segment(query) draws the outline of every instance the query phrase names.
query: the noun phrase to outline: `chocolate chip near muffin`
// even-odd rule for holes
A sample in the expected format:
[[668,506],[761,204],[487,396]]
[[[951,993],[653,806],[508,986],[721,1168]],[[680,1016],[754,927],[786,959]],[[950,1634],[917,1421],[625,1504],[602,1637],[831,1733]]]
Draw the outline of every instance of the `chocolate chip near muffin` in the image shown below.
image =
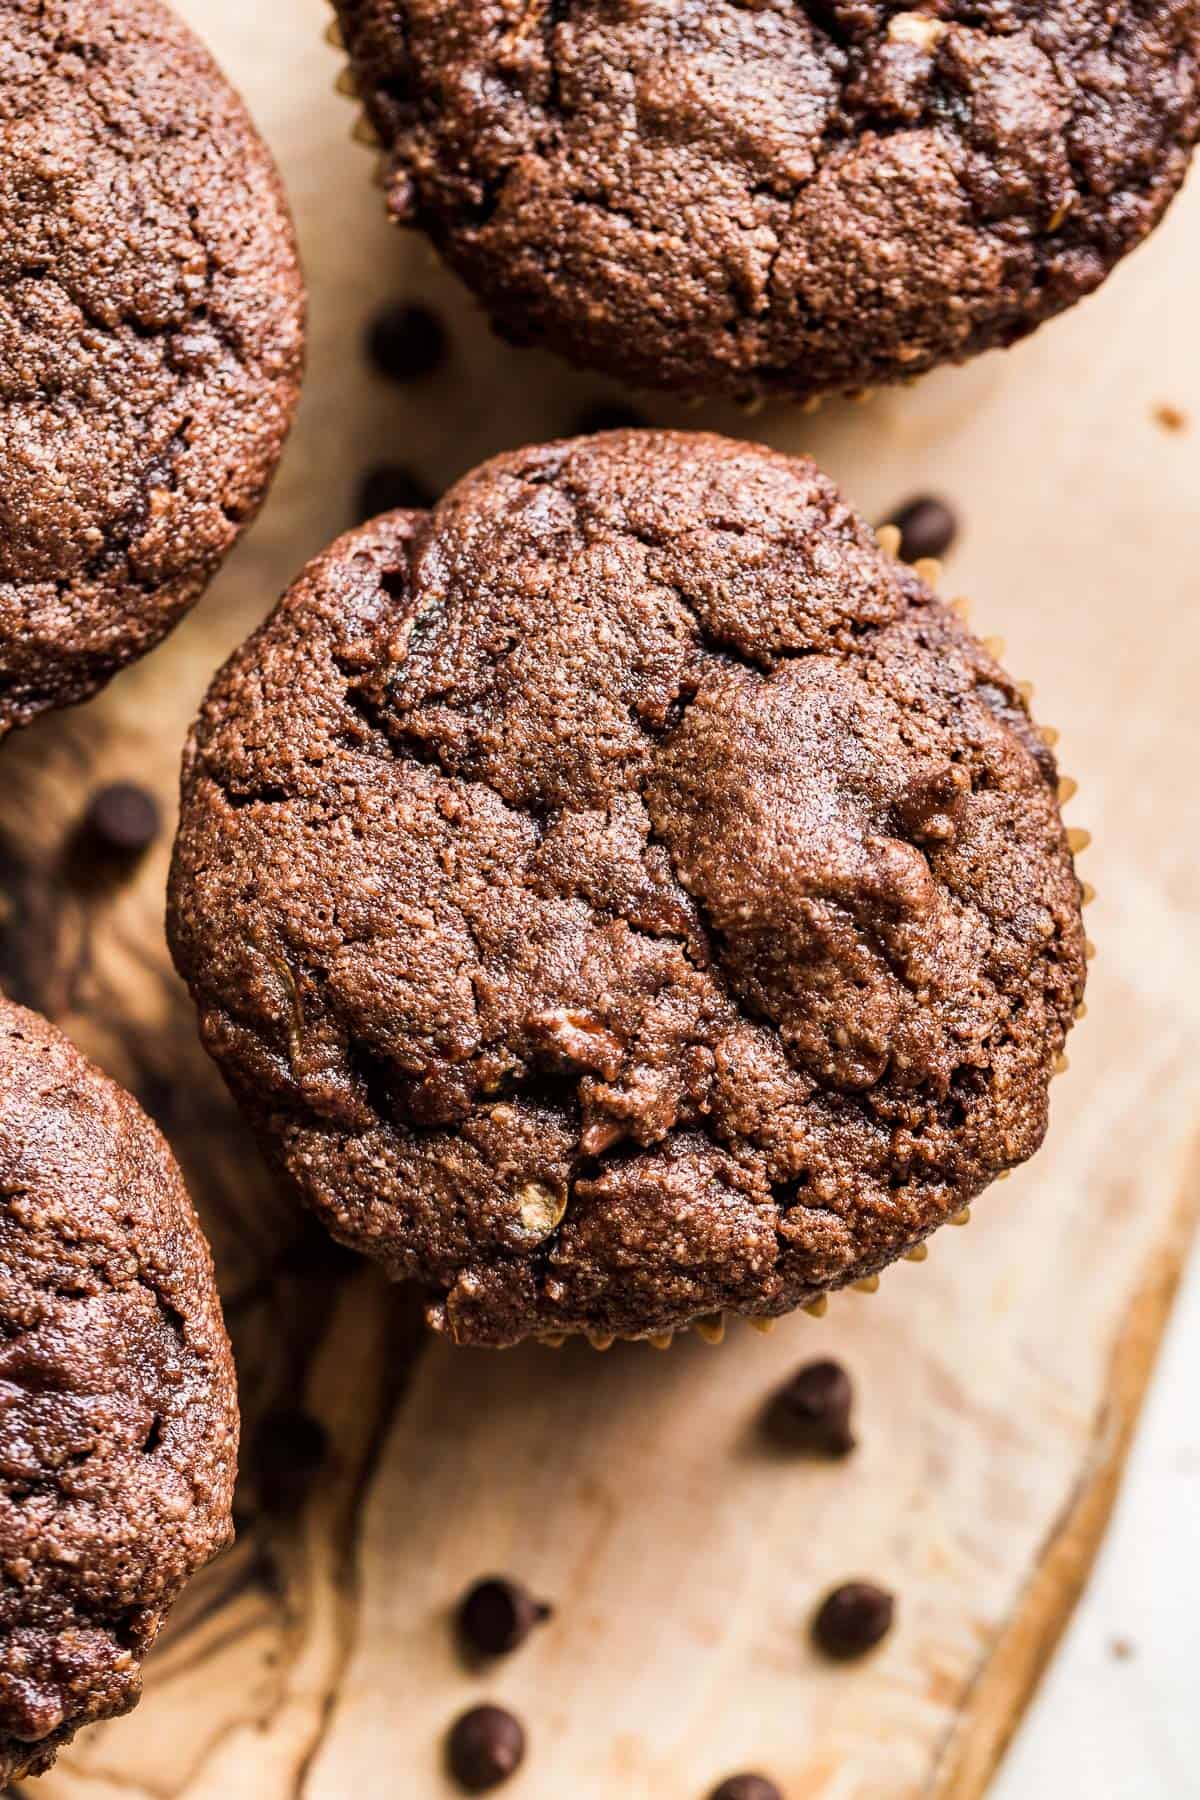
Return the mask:
[[904,561],[914,563],[927,558],[941,559],[952,547],[958,535],[958,519],[949,504],[936,496],[924,495],[910,500],[895,513],[891,521],[900,535],[898,553]]
[[837,1458],[846,1456],[856,1447],[851,1422],[854,1394],[852,1380],[843,1365],[831,1359],[822,1359],[803,1366],[771,1396],[763,1415],[763,1428],[768,1438],[779,1448]]
[[507,1782],[523,1764],[526,1751],[526,1735],[520,1721],[511,1713],[494,1705],[481,1705],[462,1715],[453,1726],[447,1741],[447,1759],[451,1774],[463,1790],[473,1793],[489,1791]]
[[487,1577],[475,1583],[463,1597],[457,1610],[456,1619],[460,1638],[467,1649],[478,1657],[496,1657],[510,1654],[523,1645],[535,1629],[552,1617],[552,1607],[535,1598],[524,1586],[505,1577]]
[[0,999],[0,1591],[0,1784],[42,1772],[80,1726],[128,1710],[140,1697],[141,1663],[172,1603],[189,1577],[229,1540],[238,1430],[235,1378],[208,1254],[176,1165],[163,1141],[131,1096],[99,1073],[45,1020]]
[[357,515],[359,522],[365,523],[383,513],[398,510],[430,510],[435,503],[436,495],[419,474],[401,465],[385,464],[369,470],[360,484],[357,499]]
[[855,1660],[877,1647],[892,1629],[895,1615],[895,1600],[892,1594],[872,1583],[857,1581],[842,1585],[827,1596],[814,1617],[812,1633],[815,1642],[826,1655],[836,1660]]
[[913,1247],[1042,1141],[1050,1077],[1084,987],[1079,885],[1056,801],[1057,768],[1016,684],[911,569],[894,562],[811,462],[704,434],[633,432],[561,442],[500,457],[460,481],[430,514],[395,514],[344,538],[312,566],[216,680],[187,747],[168,913],[173,954],[198,1006],[203,1037],[272,1159],[336,1236],[431,1291],[430,1320],[462,1343],[498,1344],[568,1332],[652,1338],[722,1310],[773,1316],[871,1274]]
[[400,384],[412,382],[437,372],[446,361],[449,353],[449,341],[441,320],[428,308],[414,302],[399,302],[385,308],[371,321],[367,341],[369,354],[376,369],[390,380]]
[[302,363],[303,293],[292,229],[275,168],[238,99],[199,43],[159,0],[10,0],[0,24],[0,392],[6,424],[0,435],[0,736],[46,709],[84,700],[124,665],[152,648],[195,600],[259,505],[277,462],[297,398]]
[[782,1800],[781,1792],[773,1782],[757,1774],[739,1774],[725,1780],[711,1793],[710,1800]]
[[83,832],[90,846],[99,854],[129,858],[139,856],[149,848],[162,828],[161,810],[155,794],[137,783],[122,781],[109,784],[97,790],[88,802],[83,821]]
[[502,0],[335,0],[358,94],[387,150],[388,203],[395,219],[422,226],[512,341],[553,347],[575,361],[648,386],[694,393],[814,395],[900,378],[1016,340],[1087,293],[1153,228],[1183,179],[1200,123],[1198,0],[1021,5],[999,0],[904,9],[882,0],[655,0],[619,7],[588,0],[517,6]]

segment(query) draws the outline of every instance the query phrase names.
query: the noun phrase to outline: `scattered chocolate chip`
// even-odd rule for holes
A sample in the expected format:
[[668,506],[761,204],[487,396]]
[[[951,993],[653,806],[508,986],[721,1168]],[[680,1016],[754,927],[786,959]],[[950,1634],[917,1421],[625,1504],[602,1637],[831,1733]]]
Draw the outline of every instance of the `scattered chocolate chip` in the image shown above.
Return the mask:
[[815,1615],[812,1630],[815,1642],[828,1656],[841,1660],[850,1660],[865,1654],[881,1642],[892,1627],[895,1610],[894,1596],[875,1585],[862,1582],[851,1582],[839,1587],[828,1595]]
[[125,857],[140,855],[151,845],[161,829],[161,812],[155,796],[140,785],[129,782],[117,782],[99,789],[91,798],[84,817],[84,832],[93,845],[109,853]]
[[1110,1653],[1115,1660],[1122,1661],[1132,1660],[1136,1654],[1136,1648],[1133,1642],[1125,1637],[1116,1637],[1110,1641]]
[[846,1456],[856,1445],[849,1425],[854,1398],[851,1378],[841,1364],[831,1360],[819,1360],[804,1366],[770,1397],[763,1419],[764,1429],[773,1442],[788,1449],[834,1457]]
[[601,403],[592,406],[579,416],[574,427],[574,435],[583,436],[618,430],[646,429],[650,422],[635,409],[618,403]]
[[432,489],[419,475],[401,465],[380,465],[367,473],[360,486],[357,501],[358,522],[364,523],[386,513],[398,510],[428,511],[436,504],[436,496]]
[[337,1242],[309,1214],[297,1219],[297,1235],[280,1253],[277,1268],[281,1276],[330,1283],[361,1272],[365,1265],[361,1256]]
[[281,1408],[267,1413],[260,1423],[255,1439],[254,1456],[260,1502],[264,1510],[273,1516],[288,1517],[299,1511],[328,1455],[328,1435],[322,1424],[310,1414],[299,1409]]
[[451,1774],[467,1792],[484,1792],[505,1783],[523,1763],[526,1747],[525,1731],[519,1721],[511,1713],[492,1705],[482,1705],[463,1714],[450,1730],[447,1746],[447,1756]]
[[901,536],[899,555],[903,561],[911,563],[924,558],[941,558],[951,548],[958,534],[958,520],[949,505],[937,497],[922,496],[913,499],[895,513],[890,521],[899,529]]
[[551,1616],[552,1608],[534,1598],[524,1587],[503,1577],[491,1577],[477,1582],[462,1599],[457,1614],[458,1627],[464,1642],[477,1655],[489,1657],[507,1655],[521,1646],[535,1628]]
[[724,1781],[713,1791],[710,1800],[782,1800],[781,1790],[772,1782],[758,1774],[746,1773],[733,1776]]
[[374,319],[368,332],[368,348],[371,359],[380,373],[397,383],[407,383],[435,373],[448,358],[449,344],[445,330],[438,317],[427,308],[415,303],[401,302],[383,309]]

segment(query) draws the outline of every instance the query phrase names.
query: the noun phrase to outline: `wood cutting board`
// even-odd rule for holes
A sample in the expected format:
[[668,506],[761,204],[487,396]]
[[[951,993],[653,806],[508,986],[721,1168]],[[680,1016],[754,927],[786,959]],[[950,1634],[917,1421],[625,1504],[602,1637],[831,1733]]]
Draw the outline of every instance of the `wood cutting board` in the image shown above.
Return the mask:
[[[1063,763],[1083,784],[1069,816],[1097,834],[1082,871],[1101,891],[1088,923],[1101,951],[1041,1157],[979,1204],[971,1230],[939,1234],[927,1264],[893,1269],[877,1297],[839,1296],[819,1325],[799,1316],[767,1338],[736,1325],[723,1346],[478,1353],[425,1344],[413,1301],[336,1251],[273,1189],[203,1053],[162,937],[165,840],[130,883],[79,882],[70,835],[94,783],[127,776],[150,783],[172,813],[180,746],[210,675],[304,563],[352,520],[356,482],[375,460],[408,462],[439,488],[492,452],[565,432],[582,409],[618,390],[493,341],[478,310],[417,242],[390,233],[344,98],[321,1],[186,0],[182,7],[239,82],[280,158],[299,223],[312,292],[311,369],[300,422],[269,508],[204,602],[167,645],[86,709],[46,720],[4,748],[0,789],[0,973],[18,997],[47,1011],[140,1096],[168,1131],[211,1236],[240,1370],[246,1436],[238,1547],[192,1585],[151,1661],[140,1711],[85,1734],[36,1789],[41,1800],[442,1800],[444,1727],[468,1703],[494,1697],[523,1715],[532,1747],[512,1800],[700,1800],[723,1774],[748,1766],[769,1771],[793,1800],[978,1800],[1064,1624],[1098,1546],[1200,1200],[1199,854],[1200,630],[1196,492],[1200,481],[1200,179],[1101,294],[1015,351],[819,416],[641,402],[656,422],[701,425],[813,452],[868,516],[879,518],[914,491],[947,492],[966,522],[947,580],[973,597],[976,629],[1006,637],[1009,667],[1036,681],[1038,718],[1061,728]],[[754,1422],[768,1390],[801,1360],[825,1352],[844,1358],[860,1385],[859,1451],[842,1464],[795,1463],[764,1452]],[[470,1579],[495,1569],[516,1573],[557,1604],[556,1617],[520,1655],[482,1675],[459,1664],[448,1609]],[[433,303],[454,331],[453,366],[417,388],[390,388],[369,373],[362,328],[380,302],[403,293]],[[303,1403],[327,1424],[334,1453],[296,1517],[264,1512],[253,1446],[265,1411]],[[807,1618],[828,1587],[861,1574],[898,1592],[898,1627],[879,1654],[853,1669],[822,1666],[807,1644]]]

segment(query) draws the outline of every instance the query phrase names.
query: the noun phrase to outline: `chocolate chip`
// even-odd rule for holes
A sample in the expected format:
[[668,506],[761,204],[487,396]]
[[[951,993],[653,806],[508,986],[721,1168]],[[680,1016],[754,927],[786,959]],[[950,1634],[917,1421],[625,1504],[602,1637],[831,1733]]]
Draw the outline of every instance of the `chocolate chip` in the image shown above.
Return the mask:
[[385,308],[374,319],[368,332],[368,348],[371,359],[380,373],[397,383],[407,383],[435,373],[446,361],[449,349],[447,335],[439,319],[427,308],[418,304],[402,302]]
[[618,430],[646,429],[650,422],[633,408],[617,403],[602,403],[595,404],[578,417],[574,427],[574,435],[583,436]]
[[119,781],[99,789],[91,798],[84,817],[84,832],[93,845],[111,854],[130,858],[143,853],[157,837],[161,828],[161,812],[155,796],[139,784]]
[[713,1792],[709,1800],[782,1800],[781,1790],[772,1782],[757,1774],[746,1773],[733,1776],[725,1780]]
[[297,1219],[297,1235],[281,1250],[277,1265],[279,1274],[286,1277],[325,1282],[337,1281],[362,1271],[365,1265],[361,1256],[337,1242],[309,1214]]
[[516,1772],[524,1760],[526,1745],[524,1729],[513,1715],[494,1705],[482,1705],[463,1714],[451,1729],[447,1745],[447,1758],[451,1774],[467,1792],[483,1792],[503,1784]]
[[849,1426],[854,1396],[851,1378],[843,1366],[832,1360],[819,1360],[802,1367],[770,1399],[763,1417],[764,1429],[773,1442],[787,1449],[834,1457],[845,1456],[856,1446]]
[[267,1413],[260,1423],[255,1439],[254,1456],[260,1502],[267,1513],[286,1518],[299,1511],[328,1455],[328,1436],[322,1424],[310,1414],[299,1409],[281,1408]]
[[428,511],[436,504],[436,496],[432,489],[418,474],[400,465],[380,465],[367,473],[360,486],[357,501],[357,522],[364,523],[386,513],[399,510]]
[[852,1582],[839,1587],[828,1595],[815,1615],[812,1631],[815,1642],[826,1655],[841,1660],[850,1660],[863,1655],[878,1645],[891,1629],[895,1611],[894,1596],[882,1589],[866,1582]]
[[479,1656],[494,1657],[509,1654],[521,1646],[536,1627],[551,1616],[552,1609],[532,1596],[524,1587],[503,1577],[491,1577],[477,1582],[462,1599],[457,1614],[458,1627],[465,1645]]
[[958,534],[958,520],[947,502],[933,496],[920,496],[911,500],[894,514],[890,522],[900,530],[901,538],[899,553],[902,560],[911,563],[926,557],[941,558],[951,548]]

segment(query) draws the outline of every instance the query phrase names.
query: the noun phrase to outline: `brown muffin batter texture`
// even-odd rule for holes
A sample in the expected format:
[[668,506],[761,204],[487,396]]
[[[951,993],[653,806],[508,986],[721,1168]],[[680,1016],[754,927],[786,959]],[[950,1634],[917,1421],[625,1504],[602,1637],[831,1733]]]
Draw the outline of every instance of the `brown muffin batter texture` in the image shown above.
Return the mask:
[[721,1309],[774,1315],[874,1271],[905,1251],[1038,1147],[1046,1126],[1048,1081],[1084,987],[1080,892],[1058,812],[1054,763],[1013,682],[912,571],[893,562],[812,463],[709,435],[621,432],[504,455],[460,482],[430,514],[395,513],[345,538],[312,566],[215,682],[187,751],[169,912],[173,952],[200,1008],[204,1038],[274,1159],[337,1237],[432,1290],[431,1320],[462,1342],[501,1344],[568,1331],[652,1336]]
[[140,1663],[183,1583],[231,1537],[230,1505],[238,1449],[235,1379],[207,1251],[177,1168],[164,1142],[131,1097],[100,1074],[47,1021],[0,999],[0,1784],[43,1771],[80,1725],[130,1709],[140,1694]]
[[335,0],[360,94],[387,149],[391,213],[425,228],[507,335],[649,386],[695,392],[812,394],[904,377],[1014,340],[1087,293],[1153,228],[1183,178],[1200,123],[1198,0],[942,0],[910,6],[857,0]]
[[303,298],[293,234],[274,166],[237,98],[199,43],[158,0],[6,0],[0,12],[0,737],[45,709],[85,699],[123,665],[151,648],[195,600],[264,496],[296,404],[302,358]]

